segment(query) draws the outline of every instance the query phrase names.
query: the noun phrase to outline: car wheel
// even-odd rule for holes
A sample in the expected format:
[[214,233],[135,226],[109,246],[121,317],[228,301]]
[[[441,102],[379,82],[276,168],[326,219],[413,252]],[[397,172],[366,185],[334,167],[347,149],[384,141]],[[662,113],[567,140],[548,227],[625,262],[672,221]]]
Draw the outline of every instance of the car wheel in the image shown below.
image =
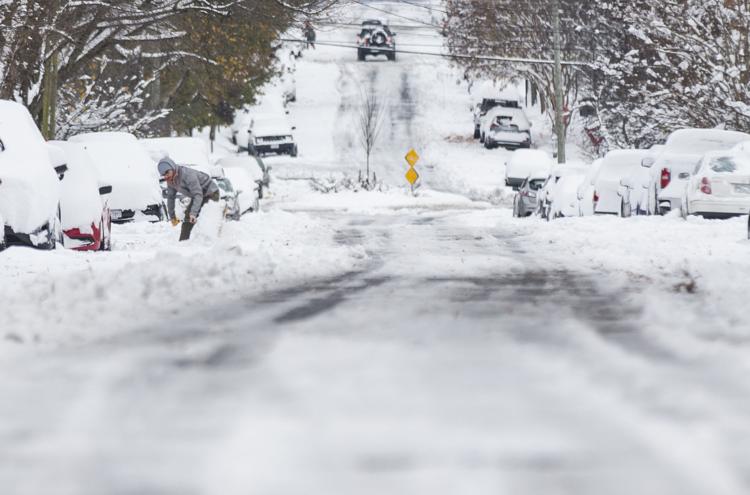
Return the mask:
[[480,131],[479,127],[475,126],[473,137],[475,139],[479,139],[480,137]]
[[485,142],[485,135],[482,133],[480,133],[480,135],[479,139],[480,143],[484,144]]
[[296,144],[295,144],[292,149],[290,153],[290,156],[293,157],[297,157],[298,155],[298,148]]
[[365,54],[363,50],[362,49],[358,49],[358,61],[365,61]]
[[494,148],[494,144],[489,140],[486,137],[484,140],[484,147],[487,149],[492,149]]
[[513,217],[518,218],[520,217],[520,211],[517,196],[514,200],[513,207],[513,214],[512,212]]

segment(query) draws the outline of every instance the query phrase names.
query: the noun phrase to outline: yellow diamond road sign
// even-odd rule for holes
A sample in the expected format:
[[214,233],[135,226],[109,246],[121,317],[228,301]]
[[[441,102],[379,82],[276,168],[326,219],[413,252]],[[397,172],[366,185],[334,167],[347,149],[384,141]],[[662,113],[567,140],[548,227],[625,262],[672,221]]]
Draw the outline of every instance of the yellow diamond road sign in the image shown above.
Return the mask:
[[410,167],[405,176],[408,182],[413,185],[418,179],[419,175],[413,167]]
[[406,154],[405,158],[408,164],[412,167],[417,163],[420,158],[416,151],[412,149]]

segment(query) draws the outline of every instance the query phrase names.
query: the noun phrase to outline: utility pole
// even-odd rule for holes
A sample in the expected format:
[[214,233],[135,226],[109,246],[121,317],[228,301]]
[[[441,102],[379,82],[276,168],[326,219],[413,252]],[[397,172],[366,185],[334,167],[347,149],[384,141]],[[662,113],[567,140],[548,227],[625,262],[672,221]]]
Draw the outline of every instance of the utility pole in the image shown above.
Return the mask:
[[558,163],[563,164],[566,162],[565,151],[565,135],[563,114],[564,110],[564,99],[562,81],[561,52],[560,19],[559,4],[559,0],[552,0],[554,60],[553,78],[555,98],[555,124],[557,139],[557,153]]

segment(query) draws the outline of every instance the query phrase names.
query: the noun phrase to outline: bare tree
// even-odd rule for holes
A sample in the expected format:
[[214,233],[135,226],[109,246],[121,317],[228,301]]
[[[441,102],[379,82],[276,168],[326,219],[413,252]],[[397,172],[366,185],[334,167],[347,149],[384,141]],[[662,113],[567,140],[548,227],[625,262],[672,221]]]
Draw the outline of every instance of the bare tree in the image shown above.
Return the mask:
[[366,163],[366,173],[362,184],[365,189],[369,189],[375,185],[375,174],[373,173],[371,181],[370,168],[371,156],[379,137],[384,117],[384,107],[372,88],[363,93],[358,119],[358,132],[359,139],[365,153]]

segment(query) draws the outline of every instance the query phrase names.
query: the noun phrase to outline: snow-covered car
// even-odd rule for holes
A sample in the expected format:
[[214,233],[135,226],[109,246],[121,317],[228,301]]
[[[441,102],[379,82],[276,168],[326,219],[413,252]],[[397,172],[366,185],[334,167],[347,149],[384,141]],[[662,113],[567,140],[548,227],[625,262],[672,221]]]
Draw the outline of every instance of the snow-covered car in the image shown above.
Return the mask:
[[220,198],[223,203],[223,214],[225,218],[233,220],[239,220],[242,212],[240,204],[238,191],[235,190],[231,181],[228,177],[224,176],[214,178],[220,190]]
[[53,249],[56,245],[59,234],[59,211],[60,189],[59,178],[64,170],[63,165],[56,171],[50,159],[49,150],[40,132],[27,109],[22,105],[15,102],[0,100],[0,226],[4,227],[0,235],[0,249],[10,245],[25,245],[45,249]]
[[[556,198],[557,194],[556,188],[562,177],[569,175],[580,176],[580,180],[585,175],[586,169],[576,164],[559,164],[552,167],[542,187],[537,194],[537,209],[536,213],[544,219],[550,220],[552,212],[552,201]],[[558,199],[558,205],[560,200]]]
[[261,167],[262,161],[254,159],[255,157],[244,155],[232,155],[220,158],[217,164],[224,170],[224,174],[231,182],[238,199],[240,215],[251,211],[258,211],[260,198],[262,200],[264,184],[268,183],[267,174],[267,169]]
[[60,216],[63,242],[64,247],[82,251],[111,249],[111,218],[108,198],[113,186],[103,183],[99,176],[99,173],[91,158],[84,148],[82,144],[64,141],[51,141],[50,145],[60,149],[64,153],[67,169],[61,184]]
[[275,86],[268,86],[263,89],[263,94],[257,104],[253,105],[247,105],[235,112],[234,119],[230,127],[232,142],[242,150],[247,151],[250,139],[249,132],[254,118],[258,115],[285,115],[289,114],[286,98],[282,89]]
[[124,132],[102,132],[82,134],[72,137],[69,141],[81,144],[91,157],[104,183],[114,187],[108,201],[113,222],[118,223],[143,220],[152,221],[163,221],[166,216],[156,163],[148,154],[146,150],[132,134]]
[[481,134],[481,122],[483,117],[492,109],[498,107],[520,108],[519,100],[508,95],[504,95],[502,96],[485,96],[483,97],[471,107],[473,114],[474,129],[473,134],[474,139],[479,139]]
[[641,167],[642,160],[649,155],[649,150],[641,150],[629,149],[627,150],[616,150],[608,152],[604,157],[594,181],[594,192],[593,197],[595,214],[608,214],[621,215],[623,204],[621,195],[622,191],[622,180],[630,175],[636,168]]
[[548,173],[554,164],[552,158],[546,151],[538,150],[520,149],[513,152],[510,158],[505,164],[505,185],[517,189],[526,179],[530,173],[542,171]]
[[703,155],[710,151],[726,151],[743,142],[750,140],[750,135],[742,132],[716,129],[682,129],[673,132],[669,135],[663,148],[655,159],[648,159],[651,164],[651,170],[649,190],[649,212],[662,214],[680,207],[685,193],[685,189],[692,173]]
[[527,178],[524,179],[517,192],[514,197],[513,212],[513,217],[524,217],[532,215],[537,209],[537,194],[543,186],[549,174],[548,170],[530,174]]
[[365,20],[361,26],[361,30],[356,39],[358,61],[364,61],[367,55],[386,55],[389,61],[396,61],[396,45],[395,38],[396,34],[391,31],[388,25],[379,20]]
[[750,214],[750,157],[744,154],[736,152],[708,152],[701,160],[694,171],[687,185],[682,207],[682,216],[697,215],[709,218],[726,218]]
[[587,169],[586,175],[583,180],[579,185],[577,190],[578,214],[580,216],[589,216],[594,214],[594,207],[595,203],[594,198],[596,177],[603,161],[601,158],[594,161]]
[[141,139],[140,142],[146,149],[152,159],[157,162],[162,158],[167,156],[180,165],[196,166],[205,169],[210,168],[210,153],[208,145],[205,140],[195,137],[162,137],[156,138]]
[[250,151],[255,150],[255,153],[261,156],[272,153],[277,154],[287,154],[295,158],[298,154],[298,148],[293,135],[295,128],[289,122],[285,115],[273,114],[259,114],[254,116],[250,125],[248,147]]
[[621,198],[621,205],[620,212],[622,217],[629,217],[633,215],[650,215],[651,211],[649,207],[649,190],[651,182],[651,173],[650,168],[653,163],[653,149],[643,151],[641,158],[641,166],[632,168],[629,173],[622,178],[620,182],[619,194]]
[[564,172],[550,189],[547,198],[549,205],[547,215],[547,219],[552,219],[564,217],[575,217],[579,216],[579,208],[577,195],[578,189],[581,184],[585,179],[587,170],[585,168],[568,166]]
[[486,113],[482,120],[480,140],[488,150],[500,146],[510,148],[530,148],[531,144],[531,124],[522,108],[496,107]]

